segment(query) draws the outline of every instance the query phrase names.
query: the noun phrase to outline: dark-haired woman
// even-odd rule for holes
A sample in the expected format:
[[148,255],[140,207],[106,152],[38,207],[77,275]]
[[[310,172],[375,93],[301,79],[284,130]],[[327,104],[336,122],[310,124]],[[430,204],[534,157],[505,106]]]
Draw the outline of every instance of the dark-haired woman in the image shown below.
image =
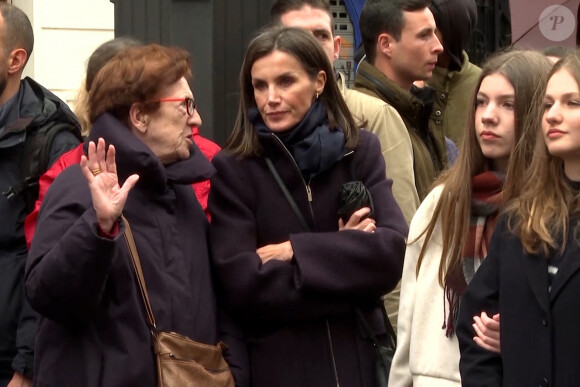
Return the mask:
[[[349,387],[374,386],[375,353],[372,344],[362,333],[357,323],[355,306],[362,311],[377,337],[385,338],[385,324],[380,310],[381,296],[394,288],[400,277],[405,247],[406,223],[391,193],[391,183],[385,179],[385,167],[377,137],[356,127],[334,81],[332,68],[320,44],[306,31],[291,28],[283,29],[276,28],[265,31],[253,40],[248,47],[240,76],[241,98],[237,121],[225,151],[213,158],[217,172],[212,181],[209,205],[212,217],[212,239],[213,257],[226,303],[241,326],[250,366],[249,378],[252,386],[336,386]],[[358,179],[370,190],[374,203],[374,212],[369,218],[370,207],[362,207],[345,221],[338,219],[340,185]],[[281,186],[286,188],[296,208],[292,207]],[[233,363],[237,354],[232,346]],[[268,164],[280,178],[280,184]]]

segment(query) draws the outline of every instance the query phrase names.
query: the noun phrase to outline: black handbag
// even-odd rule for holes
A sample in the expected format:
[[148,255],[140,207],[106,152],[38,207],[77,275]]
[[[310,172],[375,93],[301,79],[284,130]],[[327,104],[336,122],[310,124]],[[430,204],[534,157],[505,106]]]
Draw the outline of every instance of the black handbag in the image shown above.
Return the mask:
[[[376,352],[376,383],[377,387],[388,387],[388,382],[390,369],[396,347],[396,335],[384,308],[384,304],[381,303],[380,308],[381,309],[386,330],[389,337],[387,346],[381,344],[372,332],[372,330],[359,308],[355,308],[356,313],[359,325],[364,334],[372,343]],[[340,207],[338,211],[339,216],[346,222],[355,211],[364,207],[370,207],[371,212],[363,218],[374,216],[374,207],[371,194],[364,184],[359,181],[352,181],[341,185],[339,198],[340,202]]]
[[389,378],[390,369],[396,348],[396,335],[387,315],[383,305],[380,306],[382,312],[385,325],[389,338],[386,346],[380,343],[373,333],[369,325],[360,309],[356,308],[356,312],[359,325],[366,336],[373,344],[377,356],[376,359],[376,366],[375,370],[376,374],[376,387],[387,387]]
[[[384,304],[381,302],[380,308],[382,312],[386,330],[389,337],[387,346],[381,344],[373,333],[371,328],[364,315],[358,307],[354,308],[363,336],[367,338],[371,341],[376,352],[376,387],[388,387],[388,382],[390,369],[396,347],[396,334],[385,311]],[[354,211],[366,206],[371,208],[371,213],[366,216],[367,217],[374,215],[374,207],[371,194],[361,181],[352,181],[342,185],[340,189],[340,207],[338,211],[339,216],[346,222],[350,217]],[[302,226],[306,231],[311,231],[298,207],[284,183],[269,158],[265,158],[266,164],[300,222]]]

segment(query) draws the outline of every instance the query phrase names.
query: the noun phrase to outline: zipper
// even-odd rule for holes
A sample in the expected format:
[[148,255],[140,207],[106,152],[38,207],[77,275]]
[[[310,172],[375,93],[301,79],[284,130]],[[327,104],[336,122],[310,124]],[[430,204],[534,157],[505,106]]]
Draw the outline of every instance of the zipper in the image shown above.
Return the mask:
[[314,214],[312,206],[313,197],[310,185],[310,179],[308,183],[305,181],[295,160],[283,143],[275,134],[271,135],[285,152],[292,162],[298,175],[303,183],[307,196],[311,218],[314,221]]
[[[296,171],[300,177],[302,181],[306,191],[310,211],[313,221],[314,219],[314,215],[312,205],[313,198],[311,189],[310,185],[311,179],[307,183],[304,179],[295,160],[288,150],[282,142],[276,135],[272,134],[272,136],[275,140],[285,152],[292,162],[294,166]],[[325,321],[326,325],[327,335],[331,357],[333,371],[336,382],[336,387],[340,387],[337,369],[336,361],[330,329],[329,321],[327,318]],[[352,155],[354,151],[349,151],[344,156]]]
[[329,321],[327,318],[326,321],[327,334],[330,350],[333,369],[334,374],[336,382],[336,387],[340,387],[338,375],[337,370],[336,361],[333,348],[333,344],[330,330]]
[[312,203],[312,194],[311,189],[309,184],[307,184],[306,187],[307,194],[309,203]]

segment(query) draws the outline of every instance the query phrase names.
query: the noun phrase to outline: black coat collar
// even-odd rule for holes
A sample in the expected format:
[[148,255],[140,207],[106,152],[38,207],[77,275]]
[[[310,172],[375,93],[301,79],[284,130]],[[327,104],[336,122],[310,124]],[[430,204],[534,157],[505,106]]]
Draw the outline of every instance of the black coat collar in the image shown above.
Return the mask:
[[190,149],[191,155],[188,159],[179,161],[168,165],[163,165],[155,154],[123,124],[112,115],[105,113],[97,119],[92,128],[89,137],[89,141],[97,141],[100,137],[104,138],[107,144],[114,144],[116,151],[116,157],[117,169],[120,183],[124,182],[129,175],[136,174],[140,175],[139,185],[145,185],[156,188],[161,191],[165,189],[167,183],[188,184],[209,179],[215,171],[212,165],[195,144]]

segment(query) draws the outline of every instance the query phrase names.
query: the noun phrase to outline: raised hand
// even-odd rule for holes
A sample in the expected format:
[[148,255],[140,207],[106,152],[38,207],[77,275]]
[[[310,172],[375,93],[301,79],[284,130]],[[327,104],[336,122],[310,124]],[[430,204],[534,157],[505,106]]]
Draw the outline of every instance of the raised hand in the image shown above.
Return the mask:
[[114,224],[122,213],[129,191],[134,187],[139,178],[136,174],[127,178],[122,187],[119,186],[115,158],[115,148],[111,144],[106,152],[105,139],[99,138],[97,144],[91,141],[88,147],[88,158],[83,155],[80,162],[82,172],[87,180],[91,194],[94,208],[97,216],[98,223],[102,230],[108,232],[112,230]]

